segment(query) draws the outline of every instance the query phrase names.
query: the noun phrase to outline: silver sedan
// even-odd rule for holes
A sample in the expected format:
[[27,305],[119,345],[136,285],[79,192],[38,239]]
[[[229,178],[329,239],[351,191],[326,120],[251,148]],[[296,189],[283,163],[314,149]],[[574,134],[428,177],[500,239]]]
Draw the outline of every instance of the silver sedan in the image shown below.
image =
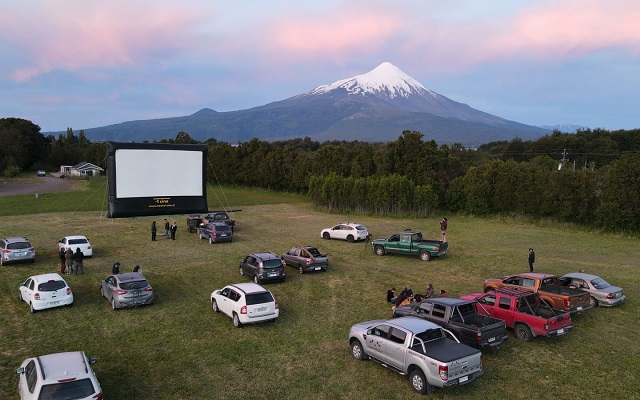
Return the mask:
[[121,308],[130,307],[141,305],[153,304],[154,300],[154,296],[152,287],[140,272],[132,272],[131,273],[115,274],[101,281],[101,295],[109,300],[113,310]]
[[607,307],[613,306],[624,303],[626,300],[623,289],[619,287],[611,285],[599,276],[583,273],[570,273],[561,277],[561,285],[573,288],[581,289],[590,293],[590,302],[592,307],[602,306]]

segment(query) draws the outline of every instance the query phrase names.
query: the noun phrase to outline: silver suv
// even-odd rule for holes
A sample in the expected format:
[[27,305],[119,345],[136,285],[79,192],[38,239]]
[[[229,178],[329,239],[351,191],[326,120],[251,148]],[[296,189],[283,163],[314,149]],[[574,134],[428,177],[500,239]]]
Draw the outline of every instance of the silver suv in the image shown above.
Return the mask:
[[29,261],[34,262],[36,257],[36,253],[34,248],[26,237],[8,237],[0,239],[0,266],[5,265],[11,262],[22,261]]
[[103,395],[100,385],[90,365],[96,362],[95,358],[88,359],[84,353],[79,351],[45,355],[26,359],[15,372],[20,375],[18,391],[21,400],[42,399],[60,400],[65,399],[82,399],[103,400]]
[[250,254],[241,260],[239,269],[240,275],[252,277],[255,283],[274,281],[285,281],[285,273],[284,266],[281,259],[273,253],[269,252],[262,252],[260,253],[254,253]]

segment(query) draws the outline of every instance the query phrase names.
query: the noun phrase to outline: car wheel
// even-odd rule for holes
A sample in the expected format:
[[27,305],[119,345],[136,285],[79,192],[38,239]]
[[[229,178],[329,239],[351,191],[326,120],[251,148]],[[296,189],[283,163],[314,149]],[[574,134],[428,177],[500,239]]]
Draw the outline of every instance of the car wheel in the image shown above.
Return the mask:
[[346,241],[350,243],[353,243],[354,242],[354,238],[353,235],[349,235],[346,237]]
[[102,287],[100,289],[101,298],[102,296],[103,298],[107,296],[104,295],[104,291]]
[[112,310],[116,311],[115,310],[117,309],[116,304],[114,299],[112,299],[111,302]]
[[34,307],[32,302],[29,303],[30,308],[30,312],[33,313],[37,312],[36,311]]
[[352,355],[355,359],[356,359],[361,361],[367,359],[368,357],[361,344],[359,340],[355,340],[351,343]]
[[258,275],[254,275],[254,281],[257,285],[259,283],[259,279]]
[[431,255],[428,251],[424,250],[420,252],[420,259],[423,261],[430,261],[431,259]]
[[302,266],[299,266],[299,273],[302,274],[304,273],[304,270]]
[[590,306],[593,308],[598,307],[598,302],[594,297],[590,297]]
[[212,300],[212,310],[217,313],[218,311],[219,313],[219,308],[218,308],[216,300],[212,299],[211,302]]
[[209,238],[209,244],[213,244],[214,242],[211,236]]
[[244,272],[241,266],[239,269],[239,272],[242,277],[243,275],[244,277]]
[[425,394],[428,393],[429,385],[427,381],[423,372],[418,368],[416,368],[411,372],[409,377],[411,386],[413,390],[421,394]]
[[374,250],[376,255],[380,256],[384,256],[385,254],[385,250],[383,246],[375,246]]
[[531,332],[530,328],[523,324],[519,324],[515,326],[514,330],[516,337],[520,340],[528,342],[532,340],[533,338],[532,332]]
[[243,325],[242,324],[239,319],[238,314],[234,312],[233,315],[232,320],[233,318],[233,325],[238,328],[239,328]]
[[330,234],[328,232],[324,232],[322,236],[324,238],[322,239],[329,240],[330,238]]

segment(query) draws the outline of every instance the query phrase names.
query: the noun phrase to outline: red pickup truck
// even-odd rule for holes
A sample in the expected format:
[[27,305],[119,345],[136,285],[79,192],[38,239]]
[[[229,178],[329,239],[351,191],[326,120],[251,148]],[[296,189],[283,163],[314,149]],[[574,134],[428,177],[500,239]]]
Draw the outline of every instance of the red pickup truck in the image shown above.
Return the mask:
[[476,300],[477,313],[504,320],[507,327],[513,328],[516,336],[519,340],[530,341],[536,336],[543,336],[552,337],[564,335],[572,330],[570,313],[552,308],[537,294],[525,289],[515,288],[502,288],[488,293],[480,293],[465,295],[459,298],[470,301]]

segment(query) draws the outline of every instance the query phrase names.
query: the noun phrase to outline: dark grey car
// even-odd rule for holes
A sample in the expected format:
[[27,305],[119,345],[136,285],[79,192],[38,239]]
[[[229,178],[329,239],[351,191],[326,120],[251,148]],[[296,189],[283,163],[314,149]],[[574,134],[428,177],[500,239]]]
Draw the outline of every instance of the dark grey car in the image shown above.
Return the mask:
[[141,305],[153,304],[154,300],[154,296],[152,287],[147,281],[141,273],[137,272],[112,275],[101,281],[101,295],[110,301],[113,310]]
[[329,260],[327,254],[321,254],[317,248],[307,245],[305,246],[298,246],[291,249],[287,252],[283,254],[282,259],[284,264],[298,269],[301,274],[305,272],[314,271],[324,271],[328,268]]
[[263,252],[259,253],[254,253],[250,254],[241,260],[239,270],[240,274],[245,276],[252,277],[255,283],[275,281],[285,281],[285,273],[284,266],[281,259],[273,253],[269,252]]

